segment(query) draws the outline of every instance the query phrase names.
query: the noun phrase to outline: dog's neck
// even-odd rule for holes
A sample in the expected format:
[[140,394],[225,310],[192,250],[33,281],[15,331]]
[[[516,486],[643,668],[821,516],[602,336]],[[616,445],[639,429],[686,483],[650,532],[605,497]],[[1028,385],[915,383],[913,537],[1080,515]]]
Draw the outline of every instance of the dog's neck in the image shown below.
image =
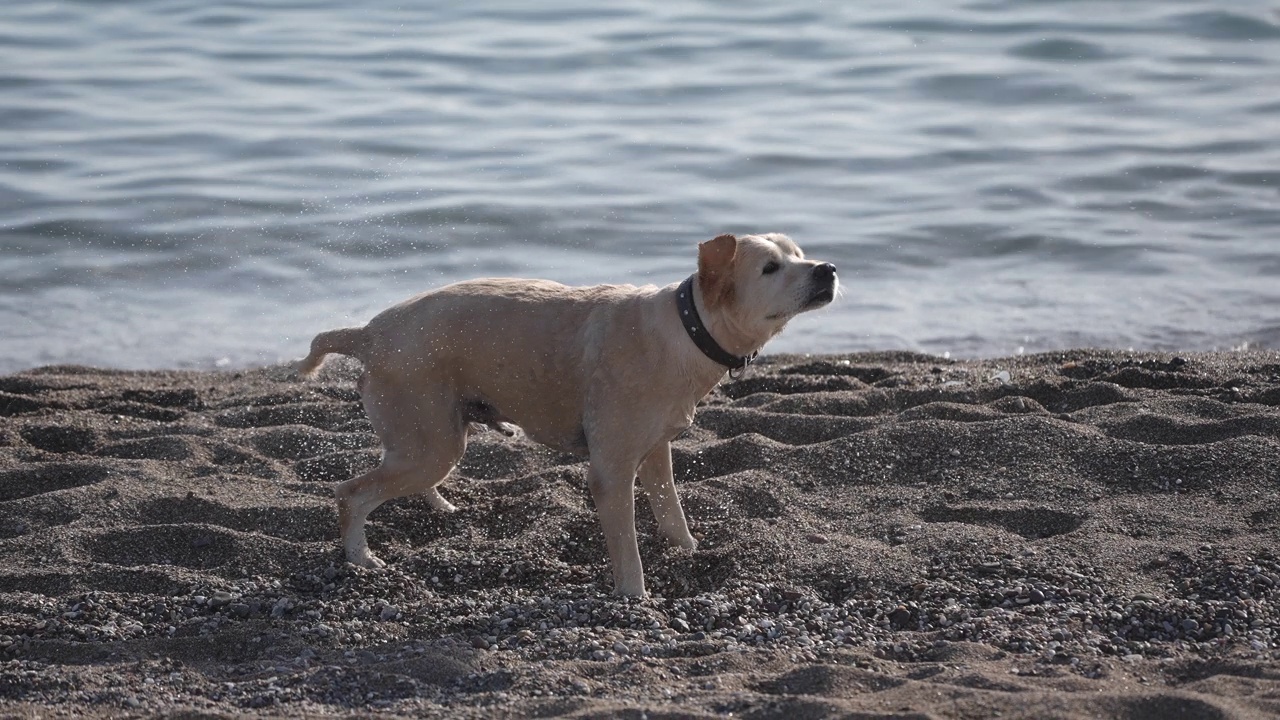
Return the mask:
[[702,291],[695,275],[678,285],[677,292],[677,309],[686,333],[705,357],[731,372],[740,371],[754,359],[759,349],[768,338],[757,340],[736,326],[722,313],[708,312]]

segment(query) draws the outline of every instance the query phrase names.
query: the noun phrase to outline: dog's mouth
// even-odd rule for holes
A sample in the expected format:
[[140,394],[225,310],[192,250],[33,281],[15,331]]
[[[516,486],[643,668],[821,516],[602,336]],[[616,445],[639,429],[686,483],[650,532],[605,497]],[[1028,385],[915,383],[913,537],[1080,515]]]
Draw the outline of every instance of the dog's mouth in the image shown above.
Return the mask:
[[816,288],[798,308],[772,314],[765,316],[770,320],[786,320],[800,313],[819,308],[833,302],[838,284],[833,280],[822,287]]
[[835,292],[833,287],[827,287],[818,289],[806,302],[803,309],[808,310],[823,306],[833,301]]

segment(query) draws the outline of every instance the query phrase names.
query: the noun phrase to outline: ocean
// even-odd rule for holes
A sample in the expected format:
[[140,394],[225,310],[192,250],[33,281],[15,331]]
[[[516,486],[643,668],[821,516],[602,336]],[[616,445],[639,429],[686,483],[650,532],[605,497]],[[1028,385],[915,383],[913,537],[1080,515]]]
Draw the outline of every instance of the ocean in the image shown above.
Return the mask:
[[300,358],[317,331],[362,322],[413,293],[472,276],[539,276],[569,283],[674,283],[693,272],[697,243],[721,233],[786,232],[814,256],[837,264],[845,291],[831,307],[799,318],[765,351],[821,353],[893,348],[973,358],[1078,347],[1193,350],[1280,346],[1280,7],[1272,2],[1195,0],[894,2],[393,2],[141,0],[113,3],[65,1],[0,3],[0,372],[67,362],[118,368],[240,368]]

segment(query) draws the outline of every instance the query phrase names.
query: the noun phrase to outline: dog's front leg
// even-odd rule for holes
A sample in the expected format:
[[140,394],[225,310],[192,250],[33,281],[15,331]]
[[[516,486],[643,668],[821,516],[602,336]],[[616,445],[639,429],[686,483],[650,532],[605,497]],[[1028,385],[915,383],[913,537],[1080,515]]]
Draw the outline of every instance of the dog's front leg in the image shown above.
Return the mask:
[[639,479],[648,496],[651,509],[662,533],[671,545],[689,550],[696,550],[697,542],[690,533],[674,484],[670,448],[670,442],[664,441],[651,452],[641,465],[639,471]]
[[611,458],[593,448],[588,473],[588,485],[597,509],[611,562],[615,594],[640,597],[646,595],[645,586],[634,521],[634,483],[637,464]]

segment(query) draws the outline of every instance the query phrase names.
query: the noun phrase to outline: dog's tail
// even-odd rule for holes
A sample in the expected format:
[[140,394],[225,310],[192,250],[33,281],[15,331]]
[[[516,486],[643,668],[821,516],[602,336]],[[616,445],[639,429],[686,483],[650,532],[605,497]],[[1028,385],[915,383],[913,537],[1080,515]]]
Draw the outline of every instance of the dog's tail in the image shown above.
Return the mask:
[[313,339],[309,355],[298,363],[297,370],[302,377],[313,377],[320,368],[328,354],[334,353],[352,356],[364,362],[368,340],[368,334],[364,328],[342,328],[321,333]]

